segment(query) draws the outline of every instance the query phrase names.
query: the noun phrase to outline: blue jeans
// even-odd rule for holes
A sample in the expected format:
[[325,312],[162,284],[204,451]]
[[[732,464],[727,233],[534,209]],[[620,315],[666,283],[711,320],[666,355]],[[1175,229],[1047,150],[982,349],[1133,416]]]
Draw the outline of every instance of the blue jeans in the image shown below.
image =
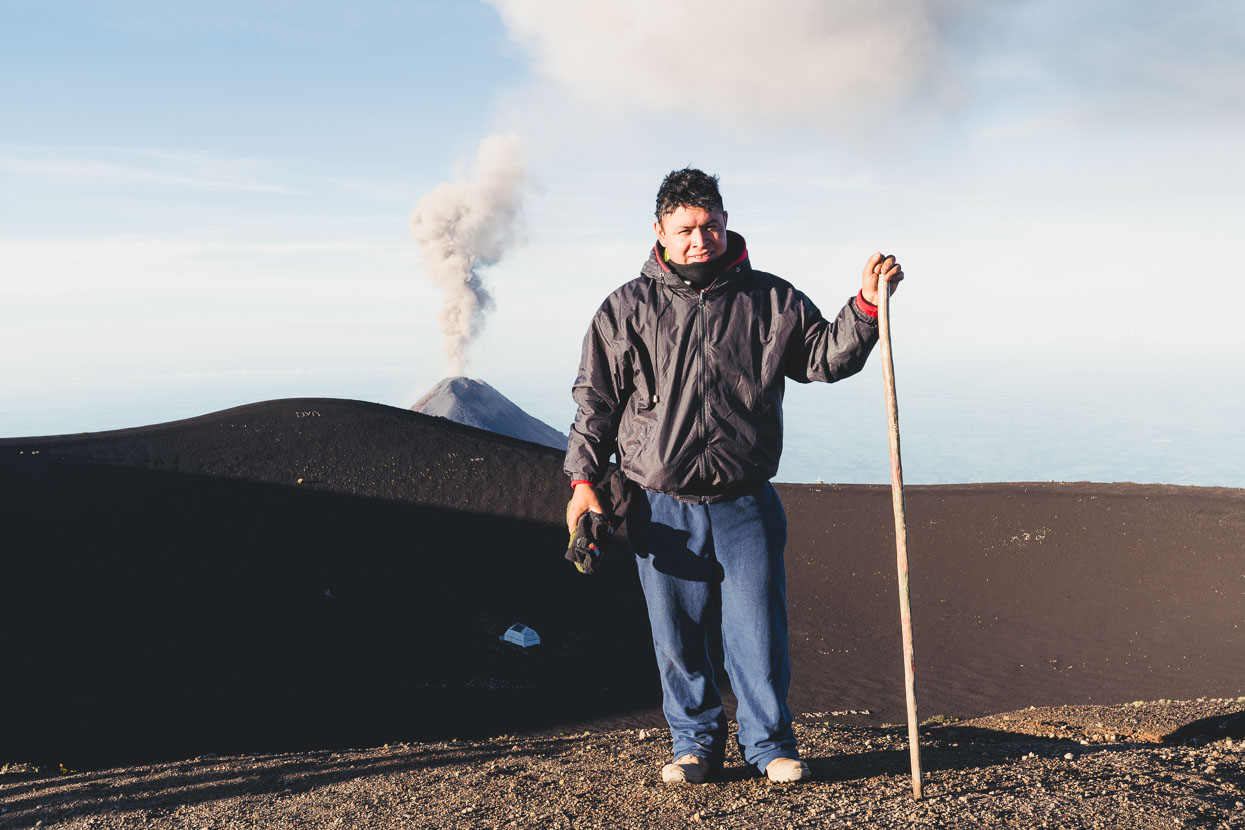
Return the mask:
[[719,764],[723,762],[728,726],[715,678],[722,669],[711,656],[710,636],[720,630],[726,673],[737,698],[738,744],[745,761],[763,771],[768,763],[778,757],[798,758],[791,714],[786,704],[790,678],[783,550],[786,542],[786,516],[775,490],[767,483],[758,493],[707,505],[685,503],[667,495],[644,491],[645,498],[636,498],[627,516],[629,540],[636,554],[639,575],[646,599],[663,691],[663,709],[673,735],[673,758],[692,753]]

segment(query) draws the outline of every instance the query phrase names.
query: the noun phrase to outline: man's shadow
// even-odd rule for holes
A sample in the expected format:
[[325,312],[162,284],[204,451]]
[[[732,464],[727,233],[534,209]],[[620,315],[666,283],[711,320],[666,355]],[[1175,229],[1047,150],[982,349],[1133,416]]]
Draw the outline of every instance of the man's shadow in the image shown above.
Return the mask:
[[692,551],[689,544],[691,535],[689,531],[675,529],[666,525],[646,521],[643,532],[637,532],[633,524],[630,529],[628,538],[636,557],[651,559],[654,569],[666,575],[685,580],[720,585],[724,579],[724,570],[713,554],[712,541],[707,542],[706,552],[702,556]]

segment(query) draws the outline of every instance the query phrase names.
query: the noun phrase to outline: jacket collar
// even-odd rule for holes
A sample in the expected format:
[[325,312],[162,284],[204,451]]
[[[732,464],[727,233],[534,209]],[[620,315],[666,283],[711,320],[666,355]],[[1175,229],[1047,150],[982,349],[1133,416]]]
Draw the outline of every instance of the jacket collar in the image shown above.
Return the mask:
[[[714,293],[725,286],[738,280],[742,275],[751,270],[745,239],[738,233],[728,230],[726,264],[721,274],[704,291]],[[656,242],[640,273],[645,276],[667,285],[678,292],[694,296],[700,292],[684,283],[669,267],[665,260],[665,251],[660,242]]]

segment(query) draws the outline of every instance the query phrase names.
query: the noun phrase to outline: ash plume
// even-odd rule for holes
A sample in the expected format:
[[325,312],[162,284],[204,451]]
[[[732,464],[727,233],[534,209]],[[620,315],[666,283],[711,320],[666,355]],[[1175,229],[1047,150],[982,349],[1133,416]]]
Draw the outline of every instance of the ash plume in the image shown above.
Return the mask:
[[[948,58],[948,42],[955,29],[973,10],[985,6],[983,0],[784,0],[706,4],[681,0],[487,0],[499,13],[510,37],[530,54],[538,72],[587,101],[648,112],[673,111],[681,117],[707,117],[730,123],[831,124],[872,114],[898,98],[953,95],[955,66]],[[670,94],[679,82],[696,89],[695,94]]]
[[469,345],[481,328],[486,313],[494,303],[478,269],[498,263],[515,242],[522,205],[525,170],[518,136],[489,136],[480,143],[471,181],[440,184],[421,198],[410,215],[411,234],[420,248],[424,269],[446,296],[438,314],[449,375],[462,375],[467,364]]

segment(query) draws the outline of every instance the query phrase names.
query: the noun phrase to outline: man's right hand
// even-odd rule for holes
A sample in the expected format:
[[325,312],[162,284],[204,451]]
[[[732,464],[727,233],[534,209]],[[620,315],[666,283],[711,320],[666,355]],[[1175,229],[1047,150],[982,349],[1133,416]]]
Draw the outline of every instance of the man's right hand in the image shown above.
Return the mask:
[[861,296],[868,303],[874,306],[878,305],[880,283],[884,282],[889,285],[889,296],[893,295],[898,287],[898,283],[904,279],[904,274],[901,266],[893,255],[886,255],[877,252],[870,257],[862,273],[862,283]]
[[568,533],[573,534],[580,517],[584,512],[589,511],[597,513],[605,513],[592,485],[587,483],[582,483],[575,486],[572,498],[567,506],[567,523]]

